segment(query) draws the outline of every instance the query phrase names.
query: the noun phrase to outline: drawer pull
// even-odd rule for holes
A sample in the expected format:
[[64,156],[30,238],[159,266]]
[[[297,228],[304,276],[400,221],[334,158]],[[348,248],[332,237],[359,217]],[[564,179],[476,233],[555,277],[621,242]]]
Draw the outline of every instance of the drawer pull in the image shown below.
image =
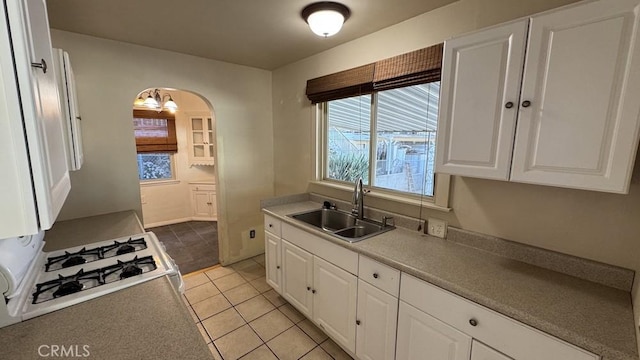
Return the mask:
[[376,279],[380,277],[379,276],[378,273],[373,273],[373,277]]
[[514,106],[513,102],[510,101],[505,104],[505,108],[510,109]]
[[278,266],[276,266],[277,269],[281,269],[280,268],[279,264]]
[[44,59],[40,59],[42,60],[38,63],[34,62],[31,63],[32,68],[33,67],[42,69],[43,73],[45,73],[46,75],[48,67],[46,62]]
[[469,324],[472,326],[474,326],[474,327],[478,325],[478,321],[475,319],[473,318],[469,320]]
[[269,228],[272,228],[273,226],[273,224],[269,224]]
[[526,108],[530,106],[531,104],[531,102],[527,100],[526,100],[522,102],[522,107]]

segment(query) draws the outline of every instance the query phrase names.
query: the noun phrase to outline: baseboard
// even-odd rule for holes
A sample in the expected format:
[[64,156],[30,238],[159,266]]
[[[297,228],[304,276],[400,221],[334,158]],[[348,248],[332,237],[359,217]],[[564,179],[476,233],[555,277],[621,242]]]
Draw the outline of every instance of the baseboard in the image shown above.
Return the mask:
[[144,228],[146,229],[156,227],[175,224],[190,221],[217,221],[217,217],[208,218],[200,217],[184,217],[186,218],[175,219],[147,224],[145,224]]
[[146,224],[146,222],[144,225],[145,229],[162,226],[180,223],[190,221],[193,219],[190,217],[184,217],[186,218],[175,219]]

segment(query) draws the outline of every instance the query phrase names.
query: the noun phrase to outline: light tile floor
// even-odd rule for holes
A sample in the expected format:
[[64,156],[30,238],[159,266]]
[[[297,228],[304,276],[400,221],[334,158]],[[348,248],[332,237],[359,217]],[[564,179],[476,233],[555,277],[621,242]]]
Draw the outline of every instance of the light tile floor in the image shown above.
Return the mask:
[[216,359],[233,360],[237,359],[248,360],[298,360],[323,360],[327,359],[350,360],[350,356],[346,353],[320,330],[275,292],[265,281],[264,254],[226,267],[218,266],[184,275],[185,286],[186,290],[183,298],[195,323]]

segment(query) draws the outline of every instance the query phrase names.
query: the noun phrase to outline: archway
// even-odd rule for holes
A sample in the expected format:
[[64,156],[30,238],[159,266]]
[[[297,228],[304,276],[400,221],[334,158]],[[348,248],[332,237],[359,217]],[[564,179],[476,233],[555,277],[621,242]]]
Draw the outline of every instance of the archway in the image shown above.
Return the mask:
[[[183,274],[209,267],[219,263],[219,252],[218,223],[219,219],[217,181],[215,116],[210,102],[200,95],[193,92],[160,87],[145,89],[136,96],[133,107],[134,134],[136,138],[136,152],[144,228],[154,232],[165,245],[168,253],[178,264]],[[149,97],[159,102],[156,107],[143,102]],[[170,100],[177,105],[177,110],[172,112],[172,104],[165,105]]]

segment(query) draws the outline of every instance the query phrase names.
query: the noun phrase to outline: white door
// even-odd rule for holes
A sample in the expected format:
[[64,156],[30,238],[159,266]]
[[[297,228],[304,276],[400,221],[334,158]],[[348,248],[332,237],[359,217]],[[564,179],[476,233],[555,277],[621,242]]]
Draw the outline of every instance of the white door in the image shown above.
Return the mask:
[[266,231],[265,232],[265,259],[266,281],[277,293],[282,293],[281,286],[281,240],[276,236]]
[[[66,149],[64,141],[64,134],[57,82],[53,65],[53,58],[45,0],[27,0],[24,2],[26,13],[26,25],[29,36],[26,43],[29,59],[25,60],[34,65],[29,68],[29,74],[24,74],[20,70],[24,68],[24,64],[18,64],[18,78],[20,85],[24,111],[26,132],[29,145],[33,182],[36,195],[40,225],[41,229],[49,229],[55,221],[71,187],[68,169]],[[32,99],[33,104],[24,102]],[[17,47],[26,44],[13,44]],[[15,61],[24,61],[17,57]]]
[[445,41],[442,75],[436,158],[436,172],[493,179],[508,180],[511,163],[512,146],[516,123],[523,63],[528,24],[527,19]]
[[398,307],[398,299],[391,295],[361,280],[358,280],[357,328],[356,341],[356,354],[359,359],[364,360],[391,360],[395,359],[395,350]]
[[438,320],[423,312],[400,300],[398,320],[397,349],[396,360],[469,360],[471,347],[471,337]]
[[511,177],[513,181],[622,193],[627,193],[637,145],[639,124],[640,90],[640,41],[638,32],[639,10],[638,0],[601,0],[538,16],[532,18],[523,80],[521,100]]
[[312,317],[313,303],[313,296],[312,292],[313,280],[313,255],[282,239],[281,241],[282,251],[281,265],[282,269],[282,276],[281,280],[282,292],[282,296],[299,310],[301,313],[310,318]]
[[356,331],[357,277],[350,273],[318,257],[314,257],[314,267],[313,271],[314,281],[313,318],[318,325],[337,342],[353,353],[355,349]]
[[473,340],[472,343],[471,360],[513,360],[513,359],[491,348],[476,340]]

